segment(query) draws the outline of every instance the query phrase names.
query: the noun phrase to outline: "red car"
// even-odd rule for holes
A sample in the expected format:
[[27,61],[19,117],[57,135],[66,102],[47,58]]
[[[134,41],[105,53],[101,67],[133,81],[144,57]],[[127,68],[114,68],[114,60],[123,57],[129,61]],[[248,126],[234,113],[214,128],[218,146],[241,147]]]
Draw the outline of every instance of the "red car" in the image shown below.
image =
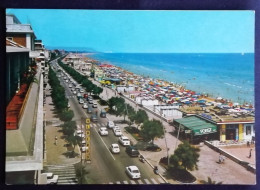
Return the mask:
[[84,94],[84,98],[87,98],[88,96],[88,94]]

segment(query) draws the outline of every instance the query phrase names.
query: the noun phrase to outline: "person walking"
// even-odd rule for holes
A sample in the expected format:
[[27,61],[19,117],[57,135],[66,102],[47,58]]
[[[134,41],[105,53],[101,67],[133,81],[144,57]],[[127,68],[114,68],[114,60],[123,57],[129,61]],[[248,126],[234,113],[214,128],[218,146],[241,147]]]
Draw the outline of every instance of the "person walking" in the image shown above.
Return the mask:
[[251,155],[252,149],[250,149],[248,158],[251,158]]
[[58,140],[57,136],[55,136],[55,145],[57,145],[57,140]]

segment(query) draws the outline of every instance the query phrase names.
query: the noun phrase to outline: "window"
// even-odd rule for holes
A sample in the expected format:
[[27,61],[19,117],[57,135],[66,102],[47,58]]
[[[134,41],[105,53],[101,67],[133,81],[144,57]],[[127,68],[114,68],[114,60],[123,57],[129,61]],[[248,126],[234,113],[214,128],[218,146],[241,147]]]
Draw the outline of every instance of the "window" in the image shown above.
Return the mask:
[[246,127],[246,135],[251,135],[251,126],[249,125],[247,126]]
[[13,42],[13,37],[7,37],[8,40],[12,40]]

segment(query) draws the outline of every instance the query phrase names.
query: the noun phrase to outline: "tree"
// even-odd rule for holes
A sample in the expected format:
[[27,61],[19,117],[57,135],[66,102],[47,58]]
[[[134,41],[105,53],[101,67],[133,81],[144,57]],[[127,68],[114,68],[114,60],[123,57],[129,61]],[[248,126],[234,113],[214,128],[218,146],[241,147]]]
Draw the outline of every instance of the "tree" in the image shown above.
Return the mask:
[[77,127],[76,126],[76,122],[74,121],[67,121],[69,122],[65,122],[62,126],[64,135],[69,135],[74,134],[75,131]]
[[152,143],[154,143],[154,139],[155,137],[159,137],[163,136],[164,132],[163,126],[161,122],[157,120],[151,120],[153,121],[147,120],[146,120],[141,127],[141,131],[140,132],[142,137],[148,141],[152,140]]
[[142,110],[138,110],[136,113],[135,119],[135,123],[139,125],[145,121],[148,120],[148,116],[146,112],[147,111]]
[[60,115],[60,120],[64,121],[65,122],[71,121],[74,116],[74,112],[71,110],[65,110],[67,111],[63,111]]
[[69,134],[71,135],[66,136],[66,139],[69,144],[72,145],[73,148],[72,155],[74,155],[76,145],[80,143],[78,142],[81,142],[82,138],[81,137],[76,135],[76,136],[73,134]]
[[191,145],[186,141],[183,142],[183,143],[178,146],[174,153],[170,158],[170,164],[175,168],[188,170],[193,171],[195,168],[197,171],[198,167],[197,164],[199,156],[199,153],[200,149],[196,147]]
[[223,182],[218,182],[214,181],[209,177],[208,176],[207,181],[205,180],[200,180],[198,181],[202,184],[212,184],[221,185],[222,183]]

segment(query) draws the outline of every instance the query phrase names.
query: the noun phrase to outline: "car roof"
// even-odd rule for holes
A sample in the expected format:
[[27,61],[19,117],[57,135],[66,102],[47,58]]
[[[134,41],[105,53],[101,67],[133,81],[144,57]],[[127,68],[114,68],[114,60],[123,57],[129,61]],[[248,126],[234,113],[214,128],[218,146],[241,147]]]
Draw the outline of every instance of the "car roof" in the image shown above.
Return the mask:
[[137,166],[130,166],[128,167],[132,170],[139,170]]
[[103,130],[107,130],[107,128],[106,127],[102,127],[99,129]]
[[114,146],[118,146],[119,148],[119,145],[115,143],[111,145]]
[[119,137],[123,139],[128,139],[128,137],[124,136]]

